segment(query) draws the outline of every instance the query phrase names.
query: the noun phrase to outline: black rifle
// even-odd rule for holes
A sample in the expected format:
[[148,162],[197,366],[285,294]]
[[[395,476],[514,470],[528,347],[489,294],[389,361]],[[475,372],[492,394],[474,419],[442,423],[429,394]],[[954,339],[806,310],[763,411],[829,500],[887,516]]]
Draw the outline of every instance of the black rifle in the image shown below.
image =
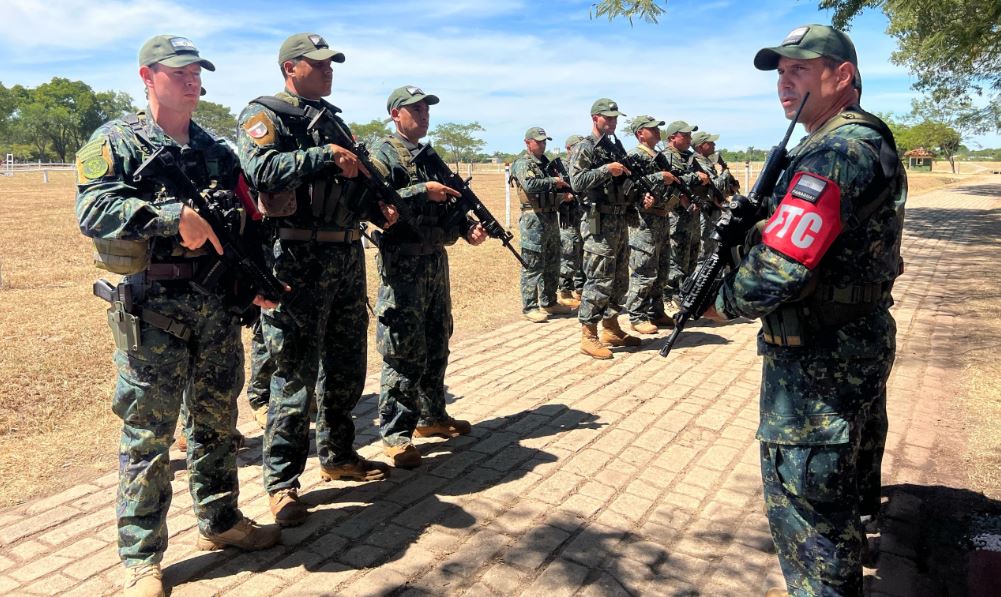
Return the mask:
[[700,263],[695,273],[685,281],[681,289],[681,307],[674,317],[675,329],[660,352],[661,357],[667,357],[680,334],[689,320],[698,320],[713,303],[721,285],[724,268],[732,263],[732,248],[742,244],[747,234],[759,220],[762,201],[771,196],[779,177],[786,167],[787,155],[786,146],[809,96],[808,92],[803,98],[781,142],[770,150],[762,170],[750,193],[746,196],[737,195],[717,222],[712,237],[716,242],[715,249],[706,260]]
[[556,193],[568,193],[573,197],[573,201],[567,202],[562,201],[558,204],[559,224],[563,229],[572,225],[570,216],[571,210],[574,205],[581,205],[580,197],[574,192],[570,186],[570,178],[568,170],[561,157],[557,157],[547,163],[546,169],[546,173],[555,176],[559,177],[567,183],[567,187],[557,189]]
[[[138,168],[133,175],[134,182],[138,182],[145,177],[155,179],[164,183],[170,193],[179,199],[190,202],[202,218],[206,221],[221,243],[223,251],[211,264],[199,269],[197,280],[191,280],[192,287],[202,292],[211,293],[227,271],[233,271],[242,282],[240,296],[236,299],[245,303],[234,305],[241,313],[249,307],[255,295],[260,295],[270,301],[278,302],[288,296],[283,283],[275,277],[271,271],[263,266],[261,255],[253,255],[244,249],[244,240],[236,232],[240,225],[233,220],[236,213],[223,207],[232,191],[220,189],[200,190],[180,167],[181,148],[171,145],[158,147]],[[286,311],[295,321],[295,316],[288,312],[286,304]]]
[[689,165],[692,170],[697,173],[704,173],[709,179],[705,186],[709,189],[709,193],[716,202],[718,202],[718,206],[716,205],[709,206],[705,204],[700,204],[701,208],[709,207],[716,208],[724,205],[728,202],[726,197],[715,185],[713,181],[714,175],[709,173],[702,165],[697,158],[699,154],[694,154]]
[[420,232],[413,214],[408,205],[392,185],[373,164],[369,153],[364,143],[355,141],[351,133],[325,107],[318,109],[308,105],[302,109],[308,121],[307,131],[317,130],[324,138],[337,145],[351,150],[368,172],[367,176],[361,172],[354,180],[358,180],[375,196],[375,201],[368,205],[352,206],[352,210],[358,213],[368,212],[370,217],[381,214],[377,202],[381,200],[385,205],[394,207],[399,215],[399,221],[407,225],[412,236],[420,238]]
[[469,180],[464,180],[450,168],[430,145],[426,143],[414,158],[415,163],[423,165],[431,178],[459,192],[460,196],[456,198],[450,198],[456,209],[456,213],[453,218],[464,217],[471,212],[475,218],[490,237],[498,239],[516,258],[523,267],[529,267],[511,243],[514,235],[500,225],[498,221],[485,206],[468,185]]
[[673,167],[670,159],[662,151],[655,154],[654,161],[657,167],[663,171],[669,172],[677,178],[677,182],[671,184],[668,188],[673,188],[677,190],[679,194],[683,195],[693,202],[699,200],[691,188],[680,178],[687,172],[683,169]]
[[597,146],[604,149],[618,162],[624,165],[630,172],[627,178],[640,187],[642,191],[655,197],[661,196],[645,177],[654,173],[648,171],[647,167],[637,156],[628,154],[619,140],[612,134],[605,134],[598,141]]

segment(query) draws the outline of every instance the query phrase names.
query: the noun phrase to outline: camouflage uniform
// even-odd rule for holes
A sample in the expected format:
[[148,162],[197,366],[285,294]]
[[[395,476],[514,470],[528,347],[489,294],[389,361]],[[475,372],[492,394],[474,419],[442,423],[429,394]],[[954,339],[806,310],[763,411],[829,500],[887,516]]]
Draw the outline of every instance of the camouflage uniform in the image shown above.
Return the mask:
[[[275,235],[267,248],[275,276],[292,287],[292,296],[276,308],[262,312],[262,332],[274,369],[270,386],[270,402],[263,449],[264,482],[269,495],[284,489],[296,489],[308,455],[309,402],[316,401],[316,446],[321,466],[330,468],[362,461],[353,447],[355,428],[351,415],[364,387],[368,320],[363,249],[360,240],[359,219],[371,214],[359,213],[356,201],[361,187],[338,177],[330,142],[317,131],[308,132],[306,119],[281,113],[254,101],[239,115],[238,146],[242,165],[250,184],[273,202],[272,208],[260,199]],[[309,100],[284,90],[273,98],[292,107],[325,108],[336,120],[339,109],[322,100]]]
[[[859,112],[851,112],[846,125],[831,129],[831,123],[814,132],[790,152],[790,163],[765,206],[771,219],[764,231],[764,241],[751,247],[738,269],[727,277],[715,304],[718,311],[727,315],[763,319],[757,350],[764,356],[759,429],[764,492],[772,534],[790,593],[797,595],[862,595],[861,552],[865,538],[859,514],[875,514],[879,507],[881,458],[886,434],[886,383],[895,355],[895,322],[889,312],[892,285],[901,268],[900,244],[907,184],[890,135],[860,124]],[[839,225],[829,249],[804,259],[796,247],[821,244],[808,235],[828,228],[795,226],[794,205],[803,198],[819,205],[835,205],[824,227]],[[815,197],[817,187],[829,192],[833,184],[840,188],[840,205]],[[800,173],[812,173],[830,180],[810,178],[805,185]],[[794,227],[790,241],[775,240]],[[790,246],[783,252],[772,246]]]
[[560,244],[560,269],[558,285],[558,291],[581,292],[584,286],[583,261],[583,239],[581,235],[581,227],[584,211],[578,201],[574,201],[562,203],[559,208]]
[[[189,414],[186,421],[188,482],[202,535],[224,533],[243,518],[237,507],[238,485],[234,434],[237,412],[235,401],[243,384],[243,352],[237,317],[220,295],[196,291],[189,282],[214,253],[209,243],[194,252],[181,247],[178,233],[182,202],[173,198],[159,181],[145,177],[140,183],[133,182],[133,174],[149,153],[138,135],[146,138],[154,147],[177,145],[144,111],[130,118],[111,121],[98,128],[77,155],[78,181],[76,212],[82,233],[95,239],[149,242],[150,263],[144,271],[126,276],[116,290],[132,292],[136,313],[140,313],[138,346],[128,346],[117,333],[114,361],[119,372],[111,407],[124,423],[119,447],[120,473],[116,508],[119,555],[127,567],[159,563],[167,546],[166,518],[173,493],[168,451],[183,399]],[[184,167],[187,174],[203,189],[215,180],[222,189],[234,188],[239,164],[229,148],[192,122],[185,151],[194,151],[202,168]]]
[[557,208],[562,196],[556,192],[556,178],[545,175],[546,157],[538,158],[529,154],[518,158],[512,165],[510,178],[520,202],[521,214],[519,218],[521,255],[528,266],[521,269],[521,292],[523,309],[525,313],[555,304],[560,262],[559,225],[557,218]]
[[[715,243],[711,237],[717,221],[722,214],[722,210],[715,206],[715,197],[704,184],[693,188],[693,192],[699,194],[707,204],[714,204],[712,209],[704,209],[700,210],[701,239],[697,262],[704,260],[715,249]],[[717,173],[714,163],[707,157],[695,151],[691,159],[698,161],[702,168],[710,177],[710,184],[719,190],[725,198],[730,194],[729,190],[732,177],[728,171]]]
[[444,378],[449,356],[449,339],[453,331],[448,260],[444,246],[454,244],[473,224],[467,217],[458,216],[451,204],[431,202],[427,197],[425,183],[433,178],[413,159],[422,145],[409,142],[397,133],[374,143],[369,149],[374,163],[409,205],[420,221],[420,238],[409,236],[404,226],[394,226],[383,235],[377,260],[380,282],[375,310],[377,321],[377,347],[383,358],[379,407],[381,422],[380,432],[385,446],[400,446],[409,443],[416,427],[440,424],[451,419],[446,412]]
[[[664,317],[663,288],[670,265],[669,223],[668,216],[670,209],[680,201],[676,195],[669,195],[664,186],[663,179],[660,175],[655,187],[664,193],[656,197],[653,205],[648,209],[642,206],[642,193],[634,192],[634,201],[637,206],[638,214],[635,223],[631,223],[628,230],[630,276],[626,305],[631,323],[654,321]],[[629,152],[647,165],[649,171],[659,170],[654,163],[656,152],[642,143]]]
[[[687,209],[679,202],[672,210],[669,216],[670,222],[670,268],[664,288],[665,301],[678,299],[681,283],[694,271],[700,243],[700,217]],[[668,158],[672,171],[686,172],[677,178],[694,190],[701,184],[697,174],[689,171],[688,164],[689,154],[683,154],[669,144],[662,153]]]
[[271,378],[275,370],[274,362],[270,357],[264,337],[262,324],[259,319],[252,327],[250,380],[247,386],[247,397],[250,407],[255,411],[262,407],[267,407],[269,403]]

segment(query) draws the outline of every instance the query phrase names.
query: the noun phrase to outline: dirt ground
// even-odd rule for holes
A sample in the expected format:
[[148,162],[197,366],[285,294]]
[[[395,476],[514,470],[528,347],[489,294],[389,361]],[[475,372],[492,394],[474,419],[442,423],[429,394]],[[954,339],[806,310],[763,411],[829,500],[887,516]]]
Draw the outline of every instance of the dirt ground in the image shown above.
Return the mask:
[[[119,423],[108,407],[115,373],[111,360],[113,347],[105,316],[105,304],[91,294],[91,285],[101,274],[91,263],[92,243],[79,234],[74,213],[74,172],[49,172],[47,185],[39,172],[23,172],[0,180],[0,291],[5,307],[0,312],[0,461],[0,509],[57,491],[114,466]],[[479,335],[520,316],[517,261],[492,238],[479,248],[460,242],[449,250],[456,338]],[[1001,370],[986,352],[976,352],[968,364],[974,392],[970,409],[988,409],[995,422],[1001,419],[996,401]],[[496,164],[476,167],[472,186],[499,220],[505,221],[504,174]],[[938,171],[909,176],[912,195],[973,176],[973,172],[1000,166],[982,163],[961,169],[959,176]],[[997,454],[996,439],[993,452],[969,454],[969,464],[979,468],[984,482],[998,484],[996,461],[991,469],[991,456]],[[995,286],[984,294],[979,309],[1001,315],[1001,299]],[[981,445],[989,445],[997,430],[974,420],[970,438],[982,437]],[[369,293],[374,305],[376,284],[373,249],[368,254]],[[370,328],[369,368],[374,371],[378,366],[373,324]],[[1001,329],[983,327],[983,341],[996,345]],[[512,230],[517,234],[517,205],[511,211]],[[242,417],[248,417],[246,402],[241,398]],[[984,319],[1000,325],[997,317]]]

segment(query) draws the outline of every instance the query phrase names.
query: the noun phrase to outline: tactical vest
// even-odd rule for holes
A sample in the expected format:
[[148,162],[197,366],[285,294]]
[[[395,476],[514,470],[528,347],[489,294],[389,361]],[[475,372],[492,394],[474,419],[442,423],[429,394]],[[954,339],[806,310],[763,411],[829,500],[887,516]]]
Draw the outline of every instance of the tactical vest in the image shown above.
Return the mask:
[[[360,186],[329,171],[321,171],[303,179],[300,185],[295,188],[295,208],[292,213],[273,216],[281,221],[278,230],[279,236],[290,240],[321,240],[325,237],[354,241],[360,238],[359,226],[361,218],[353,201],[362,190]],[[273,111],[292,134],[278,136],[279,151],[288,152],[322,146],[333,143],[317,130],[309,128],[310,122],[303,109],[278,96],[261,96],[250,102],[259,104]],[[322,107],[328,111],[331,117],[343,123],[337,115],[340,109],[320,99]]]
[[[203,248],[193,251],[183,248],[176,239],[158,238],[142,240],[130,240],[93,238],[95,249],[94,261],[96,267],[122,275],[136,274],[150,268],[152,264],[180,261],[196,258],[206,254],[207,249]],[[180,166],[186,175],[194,181],[199,188],[207,188],[213,184],[223,189],[233,189],[236,182],[234,174],[236,165],[223,141],[217,139],[217,143],[205,149],[193,149],[186,147],[182,150]],[[144,112],[127,114],[123,119],[135,137],[143,161],[153,153],[157,147],[146,133],[146,116]],[[144,177],[139,182],[127,181],[138,188],[140,198],[155,205],[175,201],[170,191],[159,180]]]
[[[903,270],[903,261],[898,258],[897,272],[890,280],[858,283],[845,286],[837,286],[827,280],[823,264],[798,300],[783,305],[762,319],[763,337],[766,343],[778,346],[803,346],[817,343],[818,338],[834,332],[830,331],[871,313],[881,306],[890,304],[893,281]],[[878,150],[880,170],[874,180],[860,196],[848,227],[855,229],[864,224],[881,208],[886,207],[887,201],[898,194],[906,183],[891,131],[880,119],[856,106],[835,116],[796,149],[796,155],[806,155],[836,129],[852,124],[861,125],[877,131],[882,141]],[[828,253],[837,249],[837,240]]]
[[[522,186],[516,177],[512,176],[509,179],[509,185],[514,188],[522,210],[531,211],[538,213],[556,213],[558,207],[561,201],[558,193],[554,190],[541,193],[529,193]],[[529,160],[529,169],[538,175],[545,176],[544,166],[539,166],[531,156],[527,156],[521,159]]]
[[[454,242],[458,236],[455,232],[446,229],[449,213],[448,203],[438,203],[430,201],[423,201],[414,212],[421,243],[403,242],[392,227],[382,237],[390,245],[395,245],[397,249],[405,253],[425,254],[435,252],[445,245]],[[397,154],[399,162],[409,177],[406,187],[428,181],[433,179],[422,169],[405,143],[394,134],[385,138]]]
[[[611,215],[625,215],[631,204],[624,187],[624,181],[619,181],[625,177],[613,177],[601,187],[589,189],[585,195],[592,208],[597,206],[599,213]],[[592,164],[592,167],[598,167],[615,161],[610,157],[601,151],[600,163]],[[593,149],[597,149],[593,137],[587,136],[580,143],[590,143]]]

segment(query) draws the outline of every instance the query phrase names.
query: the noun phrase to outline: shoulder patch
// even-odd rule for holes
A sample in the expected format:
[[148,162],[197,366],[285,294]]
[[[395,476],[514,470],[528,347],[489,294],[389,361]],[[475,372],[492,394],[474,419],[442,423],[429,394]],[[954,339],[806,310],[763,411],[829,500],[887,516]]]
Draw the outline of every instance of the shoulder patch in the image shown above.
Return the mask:
[[107,139],[96,139],[87,144],[77,152],[76,160],[78,183],[84,184],[114,173],[113,163],[110,151],[110,146]]
[[769,247],[812,270],[817,266],[842,230],[841,217],[841,190],[834,181],[812,173],[800,172],[794,176],[787,192],[762,232],[762,242]]
[[274,124],[268,115],[264,112],[260,112],[250,117],[242,126],[247,135],[258,145],[263,146],[273,144],[276,137],[275,128]]

